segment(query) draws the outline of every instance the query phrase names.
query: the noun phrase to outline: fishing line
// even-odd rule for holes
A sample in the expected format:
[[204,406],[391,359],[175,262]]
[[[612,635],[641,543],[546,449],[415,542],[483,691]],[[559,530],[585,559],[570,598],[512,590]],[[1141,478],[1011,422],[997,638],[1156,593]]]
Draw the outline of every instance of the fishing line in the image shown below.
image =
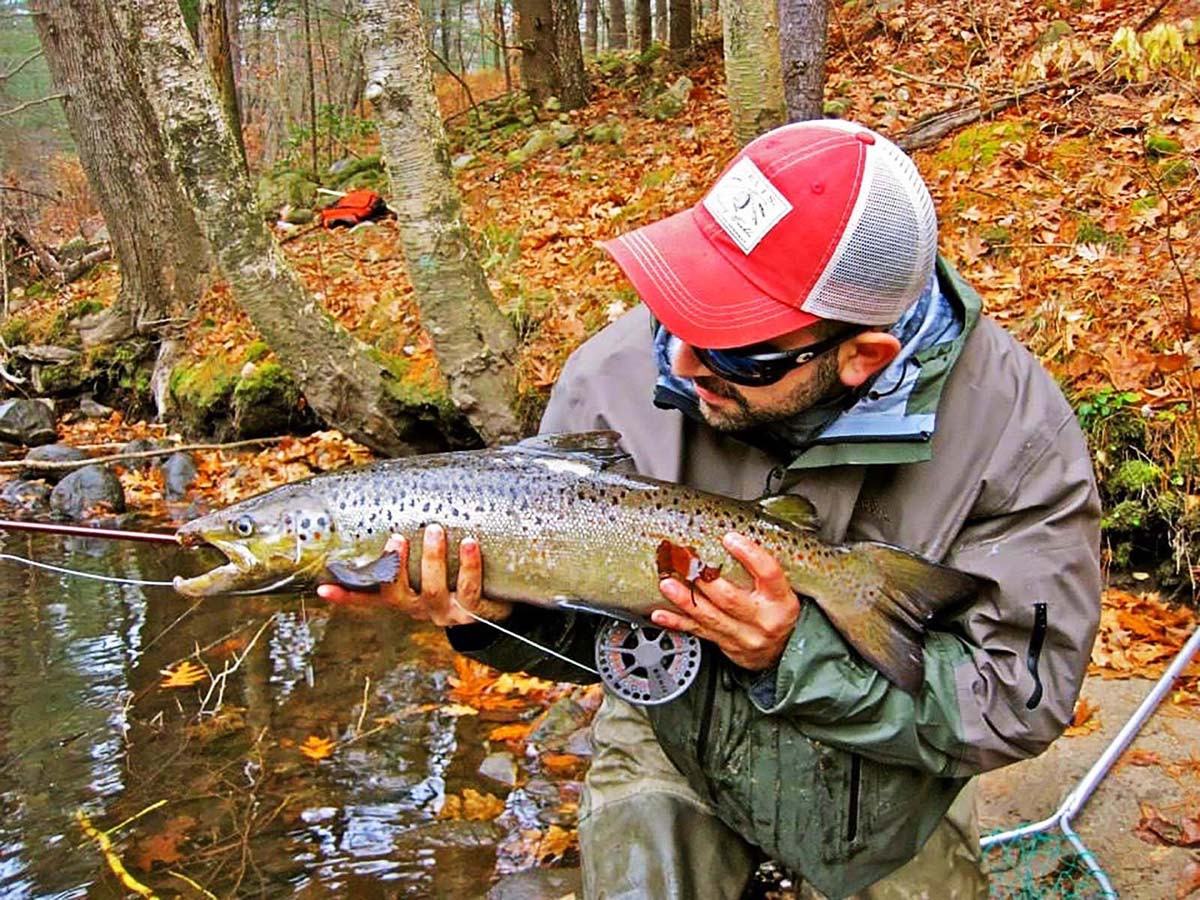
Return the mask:
[[495,622],[477,615],[461,605],[456,598],[452,598],[455,605],[463,612],[477,622],[485,624],[507,635],[550,655],[577,667],[593,675],[600,676],[599,671],[576,660],[538,643],[514,631],[507,629]]
[[112,577],[79,570],[75,570],[41,562],[6,553],[0,553],[0,559],[4,559],[51,571],[107,582],[128,585],[173,587],[173,581],[153,581]]

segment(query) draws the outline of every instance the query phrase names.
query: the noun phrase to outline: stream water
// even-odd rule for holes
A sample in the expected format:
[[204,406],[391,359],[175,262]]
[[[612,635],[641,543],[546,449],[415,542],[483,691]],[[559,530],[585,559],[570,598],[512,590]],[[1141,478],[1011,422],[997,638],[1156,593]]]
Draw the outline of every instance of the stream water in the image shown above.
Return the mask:
[[[96,842],[85,835],[76,816],[81,813],[112,841],[112,849],[133,877],[165,897],[239,896],[478,897],[505,867],[506,843],[537,819],[536,783],[511,791],[478,775],[494,722],[462,714],[446,701],[454,660],[439,632],[376,611],[330,608],[310,594],[213,599],[197,604],[166,588],[103,583],[0,560],[0,897],[129,897]],[[124,579],[160,580],[205,569],[204,561],[174,547],[46,536],[2,535],[0,551]],[[496,794],[507,806],[500,819],[477,821],[439,818],[446,795],[468,787]],[[231,668],[216,690],[207,678],[188,688],[164,688],[162,670],[200,658],[214,675]],[[336,753],[317,762],[298,749],[313,737],[335,741]],[[542,783],[542,796],[559,797],[555,785]]]

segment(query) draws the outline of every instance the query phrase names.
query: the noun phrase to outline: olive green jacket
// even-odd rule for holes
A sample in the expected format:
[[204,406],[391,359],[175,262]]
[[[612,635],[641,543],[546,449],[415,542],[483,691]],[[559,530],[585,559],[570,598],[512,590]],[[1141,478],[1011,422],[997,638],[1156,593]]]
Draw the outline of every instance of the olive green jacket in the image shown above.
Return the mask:
[[[697,682],[678,700],[647,710],[666,754],[727,823],[832,897],[850,893],[883,877],[917,852],[967,777],[1040,753],[1070,722],[1099,619],[1099,503],[1087,447],[1071,409],[1053,381],[1033,357],[996,324],[979,315],[980,298],[941,260],[938,281],[965,320],[961,336],[920,354],[921,378],[910,402],[937,408],[936,432],[923,441],[820,444],[793,460],[770,455],[650,402],[657,370],[651,357],[648,313],[639,307],[584,344],[567,363],[543,421],[543,432],[614,429],[642,474],[746,499],[758,497],[783,467],[785,490],[807,495],[821,516],[821,537],[827,541],[876,540],[908,548],[980,577],[985,586],[976,598],[934,625],[925,642],[925,685],[916,697],[899,690],[857,656],[813,603],[805,603],[783,658],[766,677],[743,672],[710,646]],[[480,625],[450,629],[455,647],[493,665],[562,680],[579,680],[580,671]],[[590,663],[597,617],[522,608],[509,624],[548,646]]]

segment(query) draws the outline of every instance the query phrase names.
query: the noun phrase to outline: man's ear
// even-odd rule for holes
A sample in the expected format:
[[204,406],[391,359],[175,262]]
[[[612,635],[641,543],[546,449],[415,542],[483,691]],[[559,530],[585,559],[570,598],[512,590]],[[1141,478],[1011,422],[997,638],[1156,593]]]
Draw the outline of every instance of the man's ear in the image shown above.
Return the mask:
[[872,376],[887,366],[897,355],[902,347],[899,341],[893,334],[877,331],[868,331],[856,336],[839,347],[838,363],[840,380],[846,386],[853,389],[859,387]]

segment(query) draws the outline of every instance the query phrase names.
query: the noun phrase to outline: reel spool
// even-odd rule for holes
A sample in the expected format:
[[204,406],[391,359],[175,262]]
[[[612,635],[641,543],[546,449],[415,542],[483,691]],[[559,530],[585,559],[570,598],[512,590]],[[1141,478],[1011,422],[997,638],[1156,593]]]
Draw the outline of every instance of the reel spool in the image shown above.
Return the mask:
[[598,632],[595,641],[596,665],[602,680],[608,689],[626,701],[640,705],[656,705],[670,701],[684,692],[697,677],[701,660],[701,641],[692,634],[665,629],[654,625],[640,625],[610,618]]

